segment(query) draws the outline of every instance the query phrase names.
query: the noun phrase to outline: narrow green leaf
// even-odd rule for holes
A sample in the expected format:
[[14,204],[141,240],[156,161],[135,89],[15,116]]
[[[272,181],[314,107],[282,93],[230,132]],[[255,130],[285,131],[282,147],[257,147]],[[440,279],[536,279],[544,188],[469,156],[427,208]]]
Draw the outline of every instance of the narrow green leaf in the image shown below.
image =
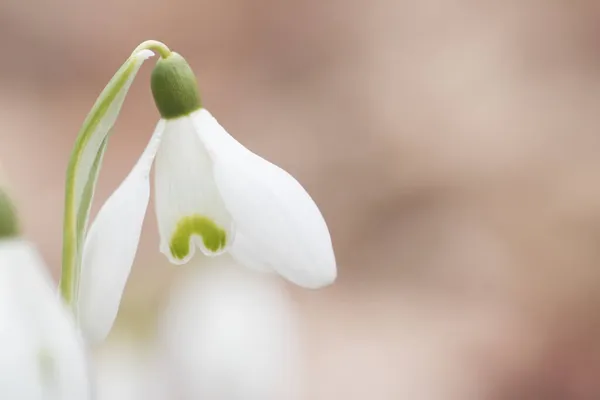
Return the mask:
[[90,209],[108,138],[119,113],[128,90],[141,65],[149,53],[141,51],[132,55],[121,67],[103,90],[86,119],[78,135],[68,166],[66,179],[64,221],[63,234],[63,250],[62,271],[60,283],[60,292],[67,303],[72,305],[76,299],[78,278],[79,274],[84,242],[89,216]]

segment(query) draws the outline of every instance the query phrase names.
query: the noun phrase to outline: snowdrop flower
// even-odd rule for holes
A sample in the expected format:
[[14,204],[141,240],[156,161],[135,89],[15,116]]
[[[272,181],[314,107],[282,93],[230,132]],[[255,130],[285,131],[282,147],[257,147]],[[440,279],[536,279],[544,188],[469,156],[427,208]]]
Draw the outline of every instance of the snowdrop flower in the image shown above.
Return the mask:
[[[152,90],[157,107],[162,117],[157,126],[149,147],[160,141],[156,162],[155,181],[156,211],[161,242],[160,249],[173,264],[185,264],[194,256],[196,246],[204,255],[214,256],[227,252],[242,265],[262,270],[273,270],[295,283],[304,287],[317,288],[332,283],[336,276],[335,260],[328,228],[317,206],[303,187],[287,172],[253,153],[233,138],[201,104],[194,73],[184,59],[175,52],[168,57],[158,61],[152,75]],[[134,196],[135,184],[126,181],[119,190],[128,192],[129,197]],[[151,165],[153,152],[147,151],[138,162],[144,165]]]
[[155,160],[155,200],[160,239],[160,249],[172,264],[185,264],[193,257],[197,249],[206,256],[217,256],[227,252],[242,265],[259,270],[276,272],[298,285],[309,288],[318,288],[332,283],[336,277],[336,263],[328,228],[317,206],[303,187],[287,172],[253,153],[233,138],[201,104],[195,75],[184,58],[155,41],[138,47],[129,61],[130,70],[137,71],[150,48],[159,52],[161,56],[152,73],[151,84],[153,96],[161,117],[145,150],[127,177],[105,203],[86,235],[85,228],[91,195],[106,142],[107,133],[113,123],[135,71],[126,77],[115,75],[114,82],[126,82],[117,89],[108,89],[114,100],[103,107],[109,111],[98,119],[97,128],[102,134],[91,133],[87,143],[78,142],[79,159],[73,159],[69,168],[72,184],[67,186],[67,212],[72,218],[66,222],[65,259],[72,260],[74,275],[80,274],[74,289],[65,283],[64,292],[76,292],[74,303],[81,326],[89,338],[99,340],[105,337],[113,323],[137,248],[150,193],[149,172]]
[[84,347],[71,316],[52,286],[52,281],[41,259],[32,245],[19,237],[15,218],[10,203],[4,194],[0,193],[0,399],[41,400],[51,399],[62,400],[83,400],[91,398]]

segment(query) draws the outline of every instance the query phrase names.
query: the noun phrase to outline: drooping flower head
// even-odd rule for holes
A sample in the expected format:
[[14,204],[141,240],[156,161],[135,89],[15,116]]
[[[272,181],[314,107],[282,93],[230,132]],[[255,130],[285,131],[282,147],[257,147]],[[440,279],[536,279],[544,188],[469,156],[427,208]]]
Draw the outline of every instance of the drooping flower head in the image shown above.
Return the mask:
[[[76,305],[81,325],[91,338],[101,339],[106,335],[114,320],[122,292],[135,255],[150,192],[149,172],[155,160],[155,200],[160,239],[160,250],[172,264],[185,264],[193,257],[197,249],[206,256],[218,256],[227,252],[239,263],[251,268],[274,272],[303,287],[318,288],[332,283],[336,277],[336,264],[328,228],[317,206],[303,187],[287,172],[250,151],[230,135],[202,105],[195,76],[184,57],[161,47],[161,56],[153,71],[151,81],[152,92],[161,117],[147,147],[127,177],[105,203],[81,243],[81,274]],[[132,56],[143,60],[142,49]],[[101,126],[111,128],[114,119]]]

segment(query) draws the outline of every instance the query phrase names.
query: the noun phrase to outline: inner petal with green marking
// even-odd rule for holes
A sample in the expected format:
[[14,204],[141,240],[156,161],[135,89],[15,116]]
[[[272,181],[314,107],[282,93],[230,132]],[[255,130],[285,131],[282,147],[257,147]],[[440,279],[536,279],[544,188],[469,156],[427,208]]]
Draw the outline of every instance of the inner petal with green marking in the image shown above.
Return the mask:
[[169,242],[169,248],[173,257],[179,260],[183,260],[190,252],[191,241],[192,235],[196,235],[201,238],[205,248],[211,252],[217,253],[225,248],[227,243],[227,235],[226,231],[209,218],[201,215],[196,214],[179,219]]

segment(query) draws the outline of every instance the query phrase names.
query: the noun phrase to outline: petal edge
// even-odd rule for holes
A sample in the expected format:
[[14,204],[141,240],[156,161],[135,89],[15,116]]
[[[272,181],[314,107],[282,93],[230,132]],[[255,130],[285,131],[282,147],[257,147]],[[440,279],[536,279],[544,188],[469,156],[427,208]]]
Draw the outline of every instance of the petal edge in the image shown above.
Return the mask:
[[93,341],[101,341],[107,336],[117,315],[122,295],[134,261],[148,204],[150,192],[149,183],[149,173],[164,130],[164,121],[160,120],[147,147],[138,161],[127,177],[103,205],[91,226],[85,240],[77,306],[77,314],[80,325],[86,337]]
[[[239,234],[244,236],[243,249],[234,242],[230,253],[238,262],[252,264],[256,267],[271,268],[290,281],[306,288],[319,288],[331,284],[337,277],[336,263],[330,236],[325,220],[314,201],[298,181],[286,171],[253,153],[229,135],[226,131],[207,110],[203,109],[191,115],[201,139],[208,150],[213,162],[215,180],[228,210],[232,216]],[[251,255],[246,249],[252,248]]]

